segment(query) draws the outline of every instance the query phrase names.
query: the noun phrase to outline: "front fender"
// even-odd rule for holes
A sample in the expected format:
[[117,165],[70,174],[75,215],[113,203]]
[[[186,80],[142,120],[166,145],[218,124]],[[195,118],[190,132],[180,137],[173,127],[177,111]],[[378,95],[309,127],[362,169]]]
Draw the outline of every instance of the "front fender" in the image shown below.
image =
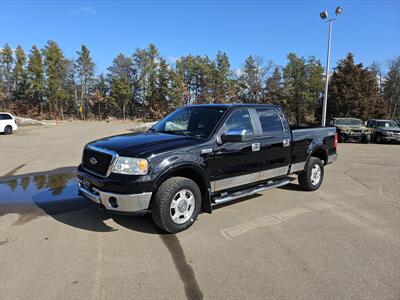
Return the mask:
[[154,190],[157,190],[160,184],[168,178],[174,176],[183,176],[188,177],[196,181],[199,186],[203,196],[202,203],[202,210],[205,212],[212,213],[210,194],[210,178],[205,168],[206,167],[205,163],[203,159],[198,157],[194,160],[188,160],[189,155],[184,155],[174,155],[167,158],[164,158],[154,170]]

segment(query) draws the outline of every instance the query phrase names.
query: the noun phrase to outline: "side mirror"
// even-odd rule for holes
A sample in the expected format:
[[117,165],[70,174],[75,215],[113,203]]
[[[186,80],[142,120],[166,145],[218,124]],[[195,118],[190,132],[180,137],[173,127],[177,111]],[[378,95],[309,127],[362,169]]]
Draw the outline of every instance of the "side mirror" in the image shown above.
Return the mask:
[[222,143],[235,142],[243,142],[244,140],[245,135],[246,131],[245,129],[230,129],[225,133],[221,135],[221,139]]
[[334,125],[334,121],[332,119],[329,124],[333,126]]

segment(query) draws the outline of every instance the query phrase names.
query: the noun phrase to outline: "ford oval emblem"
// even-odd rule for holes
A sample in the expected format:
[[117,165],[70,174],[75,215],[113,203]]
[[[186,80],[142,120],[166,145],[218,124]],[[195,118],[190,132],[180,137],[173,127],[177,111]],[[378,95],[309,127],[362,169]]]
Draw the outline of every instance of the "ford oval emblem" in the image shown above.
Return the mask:
[[89,161],[91,165],[94,165],[98,163],[98,162],[95,157],[90,157]]

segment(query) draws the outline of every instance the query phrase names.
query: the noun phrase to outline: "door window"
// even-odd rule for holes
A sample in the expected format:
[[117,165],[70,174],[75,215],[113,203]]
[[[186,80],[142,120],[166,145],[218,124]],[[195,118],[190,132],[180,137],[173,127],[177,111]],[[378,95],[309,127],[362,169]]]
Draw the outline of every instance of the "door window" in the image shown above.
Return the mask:
[[238,130],[243,131],[244,129],[246,136],[254,134],[254,130],[251,122],[250,115],[247,109],[238,109],[234,111],[233,111],[228,118],[225,123],[224,128],[225,132],[229,131],[230,130]]
[[275,110],[269,109],[256,109],[259,119],[261,124],[262,130],[264,134],[276,132],[282,132],[283,130],[281,121]]
[[11,115],[6,114],[0,114],[0,120],[8,120],[13,118],[10,116]]

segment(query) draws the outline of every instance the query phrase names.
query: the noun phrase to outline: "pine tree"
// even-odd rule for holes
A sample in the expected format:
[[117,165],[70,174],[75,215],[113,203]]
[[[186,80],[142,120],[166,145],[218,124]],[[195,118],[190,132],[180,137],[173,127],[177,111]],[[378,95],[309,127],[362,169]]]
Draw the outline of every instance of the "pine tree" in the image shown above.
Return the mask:
[[299,125],[303,122],[310,122],[314,121],[315,110],[323,88],[323,69],[319,61],[312,57],[307,59],[300,57],[293,53],[288,54],[288,64],[283,68],[284,86],[288,101],[287,110],[287,115]]
[[53,116],[57,116],[60,109],[62,111],[62,99],[65,95],[65,91],[63,89],[63,83],[67,74],[68,61],[65,59],[62,51],[55,41],[48,41],[46,45],[42,51],[43,52],[45,69],[46,73],[47,82],[46,91],[49,107],[49,111]]
[[108,77],[110,82],[110,96],[111,100],[122,107],[122,115],[125,120],[126,118],[126,110],[127,106],[132,99],[133,93],[133,80],[134,76],[133,63],[131,58],[123,55],[124,54],[119,54],[115,59],[114,57],[113,64],[108,69],[109,73]]
[[169,85],[170,77],[170,73],[168,65],[165,60],[165,59],[161,58],[159,62],[159,68],[157,76],[157,89],[156,98],[157,102],[164,104],[167,104],[168,98]]
[[13,71],[13,99],[21,104],[25,101],[23,99],[26,94],[27,86],[27,77],[25,69],[26,61],[26,57],[25,53],[23,49],[20,45],[18,45],[15,51],[15,63]]
[[229,59],[226,53],[223,53],[219,51],[213,64],[213,102],[218,103],[223,103],[228,101],[231,82],[230,77],[231,73],[230,70],[230,66]]
[[9,45],[10,44],[5,44],[3,48],[0,51],[0,73],[1,87],[3,92],[2,93],[4,96],[4,102],[8,103],[11,99],[13,86],[12,75],[13,63],[14,65],[13,51]]
[[284,109],[286,110],[287,106],[287,102],[285,97],[283,85],[282,80],[282,76],[279,67],[275,67],[274,71],[271,77],[267,78],[265,88],[265,97],[264,99],[266,103],[270,103],[274,104],[279,105]]
[[103,74],[100,74],[95,84],[92,98],[94,103],[97,107],[98,112],[99,120],[101,120],[103,115],[104,110],[104,106],[106,106],[108,89],[107,83],[105,78]]
[[93,83],[94,69],[95,65],[90,55],[89,49],[83,44],[80,51],[77,51],[78,57],[75,62],[77,74],[79,78],[80,88],[81,88],[80,97],[80,105],[83,105],[84,109],[84,113],[80,115],[82,117],[86,116],[88,112],[89,105],[88,104],[88,96]]
[[355,64],[353,56],[350,52],[345,59],[340,60],[330,80],[328,95],[328,114],[332,117],[353,117],[363,119],[383,117],[386,113],[386,105],[379,93],[379,87],[375,75],[361,64]]
[[389,70],[385,79],[384,88],[384,92],[383,92],[385,100],[389,108],[388,110],[390,119],[394,119],[400,122],[400,55],[391,61],[389,65]]
[[147,49],[147,62],[146,66],[148,79],[148,86],[145,97],[147,103],[150,107],[157,99],[157,74],[158,62],[160,59],[158,50],[154,44],[150,44]]
[[187,88],[188,92],[186,100],[187,104],[192,103],[208,103],[212,102],[212,69],[213,71],[212,63],[208,56],[203,57],[199,56],[194,56],[190,55],[185,57],[181,57],[176,64],[176,70],[179,75],[183,78],[184,83]]
[[239,96],[242,102],[249,103],[257,103],[262,102],[263,96],[263,89],[264,91],[263,83],[266,72],[266,69],[262,65],[262,59],[259,57],[253,57],[251,54],[246,60],[244,65],[243,72],[239,79],[239,86],[240,90],[239,92]]
[[181,75],[176,72],[175,70],[171,70],[169,75],[170,87],[168,91],[168,98],[171,108],[181,107],[182,106],[186,104],[186,99],[190,98],[189,97],[189,92]]
[[43,102],[43,98],[45,94],[45,87],[44,68],[41,54],[38,48],[33,44],[29,59],[27,69],[27,78],[28,84],[27,97],[29,101],[30,106],[36,107],[40,107],[40,113],[43,113],[43,109],[42,106]]

